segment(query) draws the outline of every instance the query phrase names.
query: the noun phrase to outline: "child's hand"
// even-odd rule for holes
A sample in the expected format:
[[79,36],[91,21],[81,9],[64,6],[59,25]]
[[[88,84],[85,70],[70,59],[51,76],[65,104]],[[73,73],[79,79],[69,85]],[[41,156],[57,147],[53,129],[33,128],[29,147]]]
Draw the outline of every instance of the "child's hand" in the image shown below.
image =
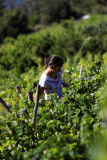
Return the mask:
[[75,84],[73,83],[68,83],[68,86],[73,85]]
[[62,82],[62,87],[69,87],[70,85],[74,85],[74,83],[70,83]]

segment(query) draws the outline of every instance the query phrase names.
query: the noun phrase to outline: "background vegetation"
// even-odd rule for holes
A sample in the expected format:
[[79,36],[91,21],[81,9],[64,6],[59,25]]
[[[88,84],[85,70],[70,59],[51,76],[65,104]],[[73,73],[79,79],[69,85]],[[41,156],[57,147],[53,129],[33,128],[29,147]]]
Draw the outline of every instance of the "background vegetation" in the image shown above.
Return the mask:
[[[29,1],[25,0],[23,4],[19,8],[14,6],[11,1],[8,1],[9,9],[4,6],[3,0],[0,0],[0,70],[0,96],[7,104],[10,108],[11,114],[5,111],[2,105],[0,103],[0,159],[23,159],[21,160],[34,158],[43,160],[50,159],[66,160],[69,159],[78,160],[76,159],[85,160],[106,160],[107,154],[106,149],[107,139],[106,128],[107,98],[106,94],[107,84],[107,32],[106,1],[102,0],[89,0],[91,1],[79,0],[76,1],[72,0],[57,0],[56,2],[52,0],[37,1]],[[39,101],[39,106],[36,119],[36,126],[34,127],[32,123],[34,102],[28,101],[27,91],[31,90],[34,96],[40,76],[44,69],[43,62],[45,57],[53,54],[57,54],[64,58],[65,63],[63,67],[64,71],[63,80],[69,83],[75,83],[67,89],[63,89],[64,97],[60,102],[55,101],[51,101],[50,104],[45,103],[43,97]],[[81,65],[83,65],[82,76],[83,77],[79,78],[79,73]],[[21,93],[17,94],[16,87],[19,84]],[[86,14],[90,15],[88,19],[83,19],[82,16]],[[26,108],[27,112],[22,114],[21,109]]]

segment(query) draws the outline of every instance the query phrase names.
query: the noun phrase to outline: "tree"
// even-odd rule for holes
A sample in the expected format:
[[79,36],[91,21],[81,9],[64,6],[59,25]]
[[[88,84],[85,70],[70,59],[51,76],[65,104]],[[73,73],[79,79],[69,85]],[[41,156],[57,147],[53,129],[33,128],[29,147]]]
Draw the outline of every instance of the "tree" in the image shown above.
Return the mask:
[[107,7],[107,0],[97,0],[97,3],[104,5],[106,5]]
[[52,22],[55,21],[60,22],[61,19],[65,19],[70,18],[71,14],[71,10],[69,2],[69,0],[68,1],[64,0],[48,0],[46,4],[45,5],[44,9],[44,13],[46,17],[46,21],[48,22]]
[[0,17],[0,23],[1,21],[0,28],[0,42],[2,42],[4,38],[8,37],[12,37],[16,38],[18,34],[19,35],[21,33],[27,33],[29,31],[28,26],[28,20],[26,15],[19,10],[14,10],[12,11],[8,10],[7,12],[6,10],[2,17]]
[[4,15],[3,14],[4,5],[3,4],[3,0],[0,0],[0,16]]

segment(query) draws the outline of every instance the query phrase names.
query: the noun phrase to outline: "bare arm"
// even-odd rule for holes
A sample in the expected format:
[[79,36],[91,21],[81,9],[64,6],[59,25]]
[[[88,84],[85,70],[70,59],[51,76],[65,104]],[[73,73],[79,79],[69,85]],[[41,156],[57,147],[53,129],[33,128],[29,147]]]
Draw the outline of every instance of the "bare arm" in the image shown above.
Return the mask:
[[[45,88],[40,86],[40,95],[39,95],[40,97],[43,93],[45,89]],[[34,98],[36,101],[37,94],[37,90],[35,96],[34,94]]]
[[73,85],[73,83],[70,83],[62,82],[62,87],[70,87],[68,86]]
[[62,82],[62,87],[68,87],[69,86],[68,83],[64,82]]

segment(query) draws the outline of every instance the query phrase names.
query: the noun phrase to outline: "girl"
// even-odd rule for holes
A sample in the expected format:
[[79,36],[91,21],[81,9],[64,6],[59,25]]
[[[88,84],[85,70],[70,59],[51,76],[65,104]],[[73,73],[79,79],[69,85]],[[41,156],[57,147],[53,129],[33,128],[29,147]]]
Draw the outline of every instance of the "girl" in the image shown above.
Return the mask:
[[50,56],[49,58],[45,58],[45,69],[41,76],[39,83],[40,87],[40,97],[44,92],[45,94],[45,100],[48,101],[50,100],[50,96],[52,99],[52,94],[54,93],[58,95],[60,99],[62,96],[63,98],[62,90],[62,86],[64,87],[68,87],[69,85],[68,83],[62,82],[62,75],[63,71],[62,69],[63,63],[63,59],[60,57],[56,55],[52,55],[54,56]]

